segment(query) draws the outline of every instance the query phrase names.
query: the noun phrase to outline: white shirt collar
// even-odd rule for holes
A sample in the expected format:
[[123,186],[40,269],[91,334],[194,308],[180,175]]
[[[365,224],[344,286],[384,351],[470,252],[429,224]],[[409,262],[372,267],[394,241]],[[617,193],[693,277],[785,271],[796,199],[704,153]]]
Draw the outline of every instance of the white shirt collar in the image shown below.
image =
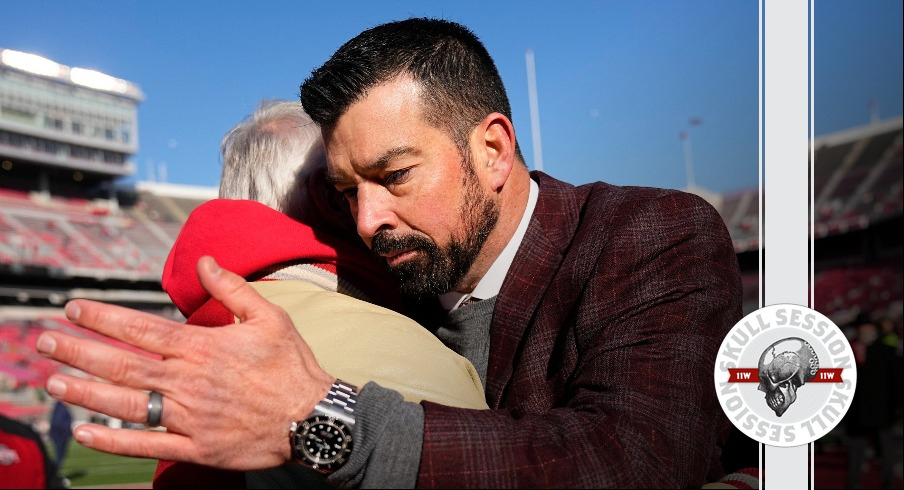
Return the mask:
[[443,308],[450,311],[458,308],[462,302],[472,297],[482,299],[487,299],[497,295],[500,291],[503,283],[517,251],[524,237],[538,199],[539,189],[537,183],[531,178],[527,205],[517,228],[511,239],[470,294],[452,291],[439,295],[439,300]]

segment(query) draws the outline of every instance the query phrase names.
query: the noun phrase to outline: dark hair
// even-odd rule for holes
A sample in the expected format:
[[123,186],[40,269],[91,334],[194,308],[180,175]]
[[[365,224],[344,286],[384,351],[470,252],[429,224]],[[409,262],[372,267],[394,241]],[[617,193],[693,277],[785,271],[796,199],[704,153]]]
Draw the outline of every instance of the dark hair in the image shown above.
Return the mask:
[[[368,89],[402,75],[408,75],[421,84],[423,116],[427,122],[435,127],[446,130],[466,158],[470,131],[487,115],[493,112],[501,113],[511,120],[511,108],[501,78],[491,57],[478,38],[468,29],[460,24],[440,19],[414,18],[380,25],[363,32],[340,47],[332,57],[305,80],[301,87],[301,104],[315,122],[328,129],[333,126],[351,105],[366,95]],[[523,162],[520,149],[516,147],[516,156]]]

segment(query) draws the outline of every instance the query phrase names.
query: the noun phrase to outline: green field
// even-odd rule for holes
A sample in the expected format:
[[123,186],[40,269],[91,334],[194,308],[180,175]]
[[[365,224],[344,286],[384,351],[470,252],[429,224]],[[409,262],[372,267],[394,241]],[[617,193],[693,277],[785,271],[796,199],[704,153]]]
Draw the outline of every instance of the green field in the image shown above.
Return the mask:
[[107,454],[90,449],[72,441],[69,446],[68,452],[62,468],[62,476],[69,478],[72,488],[107,486],[119,487],[126,486],[150,488],[150,484],[156,467],[156,460],[139,459]]

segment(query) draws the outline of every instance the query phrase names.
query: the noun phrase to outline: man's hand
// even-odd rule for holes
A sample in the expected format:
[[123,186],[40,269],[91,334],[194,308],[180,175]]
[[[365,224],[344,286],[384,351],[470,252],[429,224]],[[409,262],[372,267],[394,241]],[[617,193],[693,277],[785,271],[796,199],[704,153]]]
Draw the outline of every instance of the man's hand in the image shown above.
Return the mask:
[[160,356],[155,359],[98,342],[47,331],[38,338],[37,346],[40,353],[110,382],[104,383],[58,374],[48,379],[47,390],[55,398],[131,422],[144,423],[147,419],[148,389],[164,394],[162,423],[167,432],[119,430],[91,424],[80,425],[73,436],[87,447],[122,455],[190,462],[227,469],[242,470],[262,469],[278,465],[290,459],[288,436],[290,422],[308,417],[316,403],[324,397],[334,379],[322,370],[285,311],[265,300],[240,277],[219,267],[211,257],[205,257],[198,261],[198,275],[206,290],[237,316],[242,323],[215,328],[198,327],[165,320],[150,314],[85,300],[75,300],[66,305],[66,316],[74,323]]

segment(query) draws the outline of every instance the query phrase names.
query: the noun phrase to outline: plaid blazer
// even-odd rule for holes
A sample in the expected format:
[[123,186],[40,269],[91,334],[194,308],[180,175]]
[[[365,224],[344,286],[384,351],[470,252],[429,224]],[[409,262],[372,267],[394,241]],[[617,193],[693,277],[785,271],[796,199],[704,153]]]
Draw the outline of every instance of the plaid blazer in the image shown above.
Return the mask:
[[575,187],[534,171],[541,193],[524,239],[496,301],[492,324],[486,395],[491,411],[462,410],[424,402],[425,424],[418,487],[698,487],[721,476],[720,449],[730,425],[718,404],[712,378],[717,351],[728,330],[741,318],[741,281],[735,253],[724,223],[713,208],[697,196],[672,190],[615,186],[599,183]]

